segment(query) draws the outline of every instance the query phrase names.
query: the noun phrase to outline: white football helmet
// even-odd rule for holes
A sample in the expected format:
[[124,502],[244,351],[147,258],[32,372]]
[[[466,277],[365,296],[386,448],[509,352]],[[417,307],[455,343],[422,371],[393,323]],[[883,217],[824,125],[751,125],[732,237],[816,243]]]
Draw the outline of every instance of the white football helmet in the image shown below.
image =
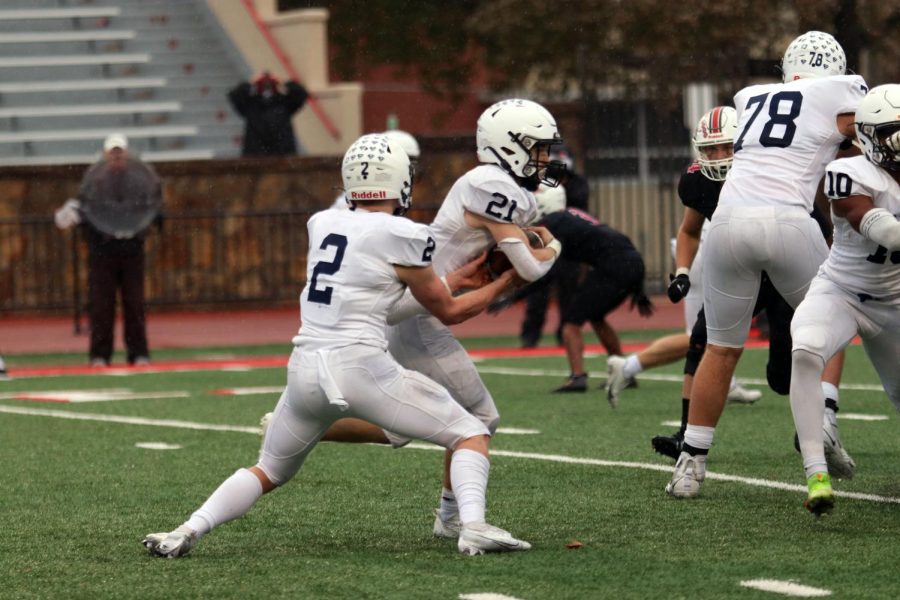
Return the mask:
[[900,170],[900,84],[887,84],[872,88],[860,103],[856,110],[855,125],[858,140],[867,158],[876,165],[894,171]]
[[478,159],[484,163],[497,164],[513,177],[526,180],[536,189],[538,183],[552,186],[557,186],[565,168],[562,162],[538,160],[540,149],[549,151],[552,146],[562,142],[555,120],[551,114],[540,104],[525,99],[509,99],[495,103],[483,112],[477,123],[476,139]]
[[357,139],[344,155],[342,166],[342,178],[347,200],[352,208],[356,202],[394,200],[398,201],[398,209],[394,214],[404,214],[410,207],[412,200],[412,173],[409,158],[401,146],[382,134],[368,134]]
[[567,200],[565,188],[561,186],[552,187],[544,185],[540,185],[534,193],[537,207],[537,215],[534,222],[542,220],[548,214],[560,211],[566,209]]
[[827,33],[818,31],[810,31],[794,39],[787,49],[782,60],[781,65],[784,83],[803,78],[814,78],[846,74],[846,58],[843,49],[833,36]]
[[724,181],[733,161],[733,147],[726,158],[709,158],[708,153],[710,147],[725,144],[733,145],[737,132],[737,117],[736,110],[729,106],[717,106],[705,113],[698,123],[692,138],[692,144],[698,155],[698,161],[703,175],[714,181]]
[[405,131],[399,130],[389,130],[382,133],[387,137],[401,146],[413,163],[420,157],[420,150],[418,142],[414,136]]

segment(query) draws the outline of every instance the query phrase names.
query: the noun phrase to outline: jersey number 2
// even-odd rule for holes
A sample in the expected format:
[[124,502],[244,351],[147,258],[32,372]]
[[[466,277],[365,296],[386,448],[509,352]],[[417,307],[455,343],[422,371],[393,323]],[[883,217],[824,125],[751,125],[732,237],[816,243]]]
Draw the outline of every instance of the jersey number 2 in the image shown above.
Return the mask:
[[333,275],[339,270],[344,257],[344,253],[348,242],[346,236],[332,233],[325,237],[319,248],[323,250],[329,247],[335,247],[336,251],[333,260],[329,261],[319,261],[314,268],[308,293],[308,300],[311,302],[330,305],[333,291],[332,286],[327,286],[323,289],[318,289],[318,275]]
[[[797,129],[795,121],[799,115],[803,99],[802,94],[796,91],[783,91],[772,95],[768,111],[769,119],[764,126],[759,138],[760,145],[764,147],[777,147],[784,148],[790,146],[792,142]],[[756,108],[734,145],[734,153],[740,151],[743,145],[744,138],[765,104],[769,94],[762,94],[749,99],[745,108],[746,111],[755,104]],[[789,103],[789,108],[787,113],[778,112],[782,102]],[[773,135],[776,125],[783,126],[778,135]]]

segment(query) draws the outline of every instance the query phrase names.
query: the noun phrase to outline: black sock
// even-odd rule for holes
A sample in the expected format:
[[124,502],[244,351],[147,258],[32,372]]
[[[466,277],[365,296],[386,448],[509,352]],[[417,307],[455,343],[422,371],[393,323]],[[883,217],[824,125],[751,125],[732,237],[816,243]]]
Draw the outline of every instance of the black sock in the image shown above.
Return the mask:
[[688,421],[688,415],[689,411],[690,399],[686,398],[682,398],[682,411],[680,431],[682,434],[685,432]]
[[708,455],[709,449],[702,449],[696,448],[684,442],[682,450],[692,456],[704,455]]
[[830,409],[837,413],[839,409],[838,406],[837,400],[832,399],[826,397],[825,402],[825,407]]

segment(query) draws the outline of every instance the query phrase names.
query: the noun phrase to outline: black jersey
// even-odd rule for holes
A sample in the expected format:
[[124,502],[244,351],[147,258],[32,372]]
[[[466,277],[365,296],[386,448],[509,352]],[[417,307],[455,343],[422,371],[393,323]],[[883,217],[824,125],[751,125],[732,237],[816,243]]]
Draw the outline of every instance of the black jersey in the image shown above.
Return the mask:
[[628,237],[606,225],[601,224],[597,219],[579,209],[568,209],[547,214],[540,224],[544,226],[561,242],[563,250],[560,259],[600,267],[612,260],[618,260],[640,255]]
[[719,193],[725,181],[713,181],[702,174],[699,163],[695,162],[689,166],[680,179],[678,187],[678,195],[684,205],[701,213],[707,220],[711,220],[718,203]]

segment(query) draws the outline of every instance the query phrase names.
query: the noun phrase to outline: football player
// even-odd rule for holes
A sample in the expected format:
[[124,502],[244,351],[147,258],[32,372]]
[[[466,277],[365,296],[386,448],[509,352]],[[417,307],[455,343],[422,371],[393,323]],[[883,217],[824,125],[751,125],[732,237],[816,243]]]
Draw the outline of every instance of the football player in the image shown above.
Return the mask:
[[822,419],[829,418],[817,381],[830,358],[846,347],[854,336],[858,334],[890,400],[900,410],[900,231],[897,217],[900,210],[900,84],[889,84],[873,88],[860,103],[855,114],[855,128],[864,156],[834,160],[827,166],[823,189],[831,202],[835,230],[832,248],[797,310],[791,326],[793,341],[793,372],[790,391],[791,406],[809,488],[805,506],[816,515],[831,511],[834,501],[826,453],[830,446],[823,439]]
[[[400,146],[406,153],[409,158],[413,175],[414,183],[418,174],[418,163],[420,156],[420,147],[415,137],[406,131],[398,130],[389,130],[382,133],[386,137]],[[334,201],[330,208],[347,209],[350,205],[345,193],[343,191]]]
[[[565,194],[542,193],[537,195],[539,224],[547,228],[563,245],[562,255],[548,275],[518,291],[513,300],[524,298],[540,291],[554,282],[554,271],[588,268],[576,286],[568,292],[567,301],[560,306],[563,342],[570,368],[570,375],[566,383],[553,392],[584,392],[587,388],[587,374],[584,367],[584,344],[581,327],[589,321],[600,338],[599,328],[607,315],[629,297],[642,316],[649,317],[652,313],[652,305],[644,292],[644,262],[639,252],[625,235],[601,223],[597,219],[577,208],[566,208]],[[611,406],[616,407],[617,396],[609,398]]]
[[475,315],[513,282],[511,272],[472,292],[454,298],[446,281],[439,279],[431,265],[437,242],[427,227],[401,217],[410,206],[412,179],[409,159],[400,146],[382,135],[366,135],[357,140],[344,156],[341,175],[354,211],[324,210],[310,217],[307,283],[301,295],[301,331],[293,340],[295,347],[288,364],[287,384],[265,434],[258,463],[229,477],[183,525],[169,533],[149,534],[143,543],[153,555],[172,558],[186,555],[201,537],[214,528],[247,513],[261,496],[292,479],[329,426],[344,415],[362,419],[412,438],[425,439],[454,450],[450,466],[450,480],[457,499],[460,528],[457,545],[462,554],[525,550],[531,545],[485,522],[485,498],[489,467],[488,454],[489,428],[455,402],[443,387],[419,373],[405,370],[386,352],[385,324],[395,306],[407,288],[418,302],[444,323],[457,323]]
[[749,86],[735,95],[739,134],[734,143],[734,162],[722,189],[705,244],[703,292],[709,342],[694,379],[683,448],[665,492],[676,497],[696,497],[705,476],[707,456],[727,397],[728,388],[749,331],[752,310],[759,292],[762,270],[789,305],[796,308],[829,250],[815,222],[809,218],[820,179],[844,140],[854,137],[853,114],[859,101],[868,90],[862,77],[845,74],[846,62],[843,50],[831,35],[813,30],[792,41],[782,61],[783,83]]

